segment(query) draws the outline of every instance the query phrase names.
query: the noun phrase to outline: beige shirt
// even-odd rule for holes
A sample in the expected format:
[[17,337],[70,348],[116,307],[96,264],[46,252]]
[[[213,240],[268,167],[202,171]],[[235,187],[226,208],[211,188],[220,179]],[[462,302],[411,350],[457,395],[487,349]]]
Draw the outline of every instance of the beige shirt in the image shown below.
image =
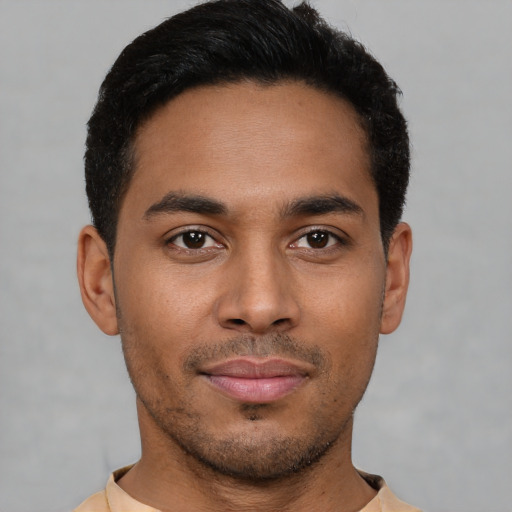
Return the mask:
[[[129,470],[131,466],[116,471],[111,475],[107,483],[105,490],[95,494],[85,501],[77,508],[72,512],[159,512],[158,510],[138,502],[117,485],[116,481]],[[378,490],[378,494],[359,512],[421,512],[420,510],[401,501],[391,492],[382,478],[378,476],[366,474],[361,472],[361,474],[372,487]]]

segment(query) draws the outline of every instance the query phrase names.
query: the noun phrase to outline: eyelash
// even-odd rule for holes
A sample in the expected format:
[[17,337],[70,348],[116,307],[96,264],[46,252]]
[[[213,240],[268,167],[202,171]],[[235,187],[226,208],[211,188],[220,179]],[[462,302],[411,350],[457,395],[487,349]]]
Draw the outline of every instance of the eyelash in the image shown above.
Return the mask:
[[[191,227],[174,234],[165,241],[166,245],[171,247],[177,251],[184,251],[195,254],[203,253],[210,250],[219,248],[225,246],[217,241],[215,236],[208,231],[202,228],[197,228]],[[325,228],[313,227],[306,232],[302,233],[296,240],[287,246],[293,249],[309,251],[310,252],[329,251],[340,248],[338,246],[345,246],[349,243],[344,237],[340,236]],[[181,244],[175,243],[179,238],[183,238],[186,234],[191,235],[196,234],[201,239],[209,238],[212,242],[206,247],[203,245],[196,247],[187,247],[183,240]],[[307,242],[310,247],[303,247],[298,244],[302,241],[313,235],[321,235],[319,239],[319,243],[323,243],[324,239],[322,237],[327,237],[326,245],[322,247],[311,247],[311,239]]]
[[[343,237],[339,235],[334,233],[328,229],[316,227],[313,227],[296,239],[290,246],[298,249],[302,249],[310,252],[327,251],[338,249],[340,246],[344,246],[348,245],[348,241]],[[319,234],[328,237],[326,245],[323,247],[299,247],[298,245],[301,240],[306,239],[308,236],[317,235]],[[311,246],[311,241],[307,243]]]
[[[174,234],[166,240],[166,246],[174,246],[175,250],[188,251],[195,253],[198,253],[199,251],[203,252],[216,247],[222,246],[211,233],[204,229],[200,228],[187,228],[178,233]],[[181,236],[182,238],[187,235],[196,234],[202,237],[207,237],[213,241],[210,246],[204,247],[186,247],[185,243],[182,245],[177,244],[176,242]]]

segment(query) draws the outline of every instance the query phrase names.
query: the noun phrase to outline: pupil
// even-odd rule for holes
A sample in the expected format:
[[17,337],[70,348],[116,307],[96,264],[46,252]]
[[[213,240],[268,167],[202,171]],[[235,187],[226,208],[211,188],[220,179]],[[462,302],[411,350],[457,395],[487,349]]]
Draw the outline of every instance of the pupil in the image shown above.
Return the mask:
[[329,234],[328,233],[322,232],[315,232],[307,235],[307,240],[309,245],[313,248],[323,248],[327,246]]
[[204,233],[198,232],[189,232],[184,234],[183,235],[183,241],[186,246],[191,249],[196,249],[200,248],[204,245],[205,237]]

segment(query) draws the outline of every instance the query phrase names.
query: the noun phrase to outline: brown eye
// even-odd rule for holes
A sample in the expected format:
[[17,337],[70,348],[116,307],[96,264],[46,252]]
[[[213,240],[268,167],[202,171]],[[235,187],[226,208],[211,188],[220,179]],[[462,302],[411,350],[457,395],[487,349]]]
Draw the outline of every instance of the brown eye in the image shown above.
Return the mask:
[[321,231],[316,231],[318,232],[313,232],[306,235],[307,242],[310,247],[316,249],[320,249],[324,248],[328,245],[329,241],[331,235],[327,232]]
[[182,235],[183,242],[186,247],[190,249],[198,249],[204,246],[206,236],[205,233],[192,231]]
[[320,230],[313,230],[305,234],[292,244],[292,247],[299,249],[299,248],[319,250],[326,249],[332,246],[340,245],[344,245],[344,241],[338,236],[330,231],[318,229]]
[[170,243],[180,248],[194,250],[202,249],[216,246],[217,244],[213,238],[207,233],[202,231],[196,230],[190,230],[177,235],[170,240]]

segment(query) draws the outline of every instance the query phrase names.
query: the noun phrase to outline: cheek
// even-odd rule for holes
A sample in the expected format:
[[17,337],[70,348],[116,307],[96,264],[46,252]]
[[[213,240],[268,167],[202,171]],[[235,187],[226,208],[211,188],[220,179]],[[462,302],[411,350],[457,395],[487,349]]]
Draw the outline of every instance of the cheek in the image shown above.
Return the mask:
[[[184,313],[186,301],[183,296],[175,292],[171,276],[159,272],[154,266],[140,264],[138,266],[138,273],[130,273],[128,265],[124,274],[118,273],[116,279],[120,284],[116,291],[120,331],[124,356],[130,377],[138,395],[146,405],[159,408],[166,396],[179,396],[178,390],[185,386],[181,379],[180,365],[190,338],[190,325]],[[139,269],[146,269],[142,274]]]
[[335,269],[327,274],[321,275],[306,274],[302,279],[302,285],[300,291],[302,306],[303,318],[309,318],[309,323],[317,323],[316,327],[327,329],[347,335],[364,337],[379,328],[385,280],[385,272],[379,265],[367,266],[360,270],[354,265]]
[[143,263],[139,260],[131,267],[135,270],[130,271],[130,265],[126,266],[127,270],[115,279],[121,284],[116,290],[116,298],[123,322],[128,321],[131,327],[141,334],[156,340],[161,336],[174,339],[178,335],[186,337],[195,333],[197,326],[202,324],[210,311],[211,292],[202,282],[186,279],[183,274],[168,266],[151,262]]
[[344,272],[342,269],[336,274],[313,287],[309,286],[302,291],[304,299],[302,307],[303,319],[308,331],[304,333],[310,340],[323,346],[332,358],[334,375],[340,375],[344,386],[354,383],[358,387],[366,383],[372,370],[376,353],[379,335],[384,282],[384,272],[377,266],[367,267],[364,272]]

